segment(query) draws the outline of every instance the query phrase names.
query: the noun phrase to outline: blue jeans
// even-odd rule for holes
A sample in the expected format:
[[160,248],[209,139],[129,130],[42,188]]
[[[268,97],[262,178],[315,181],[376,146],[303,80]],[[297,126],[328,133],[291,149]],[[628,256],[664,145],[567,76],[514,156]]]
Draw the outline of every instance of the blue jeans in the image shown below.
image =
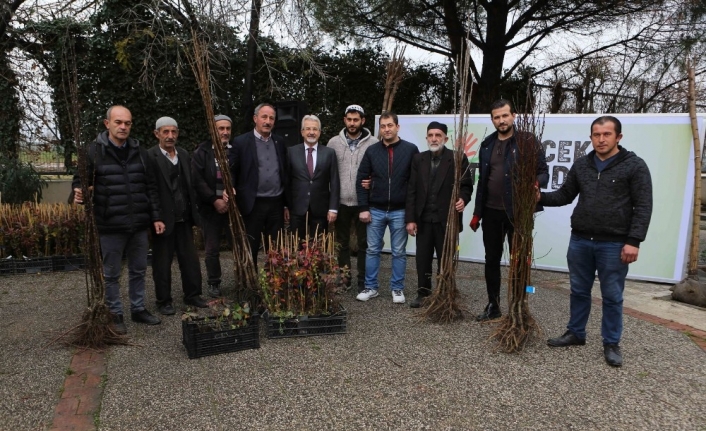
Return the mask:
[[407,233],[404,219],[405,215],[405,209],[388,211],[370,208],[371,221],[367,226],[367,245],[365,268],[365,287],[374,290],[379,289],[378,276],[380,264],[380,256],[383,245],[383,237],[386,227],[389,226],[392,252],[392,273],[390,283],[391,290],[403,290],[406,267],[406,255]]
[[622,312],[623,308],[623,294],[626,276],[628,272],[628,264],[622,263],[620,257],[624,242],[595,241],[582,238],[576,235],[571,235],[567,256],[571,287],[570,302],[570,320],[566,328],[576,336],[582,339],[586,338],[585,327],[589,317],[591,306],[591,292],[597,270],[600,285],[602,300],[602,320],[601,331],[604,344],[618,344],[621,337],[623,326]]
[[111,313],[120,315],[124,314],[120,294],[120,278],[122,270],[122,262],[123,250],[127,255],[128,264],[130,311],[135,312],[144,310],[145,282],[145,276],[147,264],[148,244],[148,234],[146,229],[131,233],[101,233],[99,237],[101,246],[105,284],[105,302]]

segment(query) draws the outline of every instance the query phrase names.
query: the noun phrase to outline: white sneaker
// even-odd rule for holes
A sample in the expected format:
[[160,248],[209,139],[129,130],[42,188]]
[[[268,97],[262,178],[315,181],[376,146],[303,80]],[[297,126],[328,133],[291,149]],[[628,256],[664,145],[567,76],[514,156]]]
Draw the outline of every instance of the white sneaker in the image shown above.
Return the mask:
[[393,303],[405,304],[405,298],[404,294],[402,290],[394,290],[392,291]]
[[366,301],[370,299],[378,296],[378,292],[377,290],[365,288],[365,289],[358,294],[356,298],[357,300],[362,301]]

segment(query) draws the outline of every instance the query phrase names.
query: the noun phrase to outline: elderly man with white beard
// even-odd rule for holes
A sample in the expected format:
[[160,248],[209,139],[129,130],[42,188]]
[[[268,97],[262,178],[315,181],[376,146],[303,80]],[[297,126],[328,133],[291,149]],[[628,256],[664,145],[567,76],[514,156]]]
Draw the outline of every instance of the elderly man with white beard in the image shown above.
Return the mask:
[[[416,260],[418,280],[418,297],[409,305],[413,308],[419,308],[432,291],[432,263],[434,250],[437,256],[437,275],[440,266],[448,216],[455,179],[455,160],[454,151],[447,149],[444,145],[448,142],[447,125],[434,121],[428,125],[426,139],[429,150],[415,155],[412,162],[406,203],[405,218],[407,232],[416,238]],[[463,174],[460,183],[460,195],[454,206],[458,214],[461,230],[463,212],[472,195],[474,180],[469,168],[468,160],[464,156],[461,168]]]

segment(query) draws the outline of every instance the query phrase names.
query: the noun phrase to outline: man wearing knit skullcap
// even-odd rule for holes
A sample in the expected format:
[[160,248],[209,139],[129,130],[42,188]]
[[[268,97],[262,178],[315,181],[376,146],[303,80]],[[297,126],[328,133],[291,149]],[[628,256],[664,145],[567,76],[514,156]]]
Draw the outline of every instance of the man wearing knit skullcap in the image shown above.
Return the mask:
[[[205,262],[207,273],[208,293],[212,298],[221,296],[220,285],[221,281],[220,248],[222,234],[228,225],[228,193],[224,193],[224,186],[221,173],[222,169],[229,169],[230,167],[222,167],[218,165],[211,139],[201,143],[194,153],[191,160],[191,172],[198,205],[201,227],[205,245]],[[224,146],[227,151],[231,148],[231,139],[232,121],[227,115],[216,115],[214,119],[219,138],[219,145]],[[231,242],[233,242],[229,233],[225,236]],[[231,156],[228,151],[229,164]]]
[[194,244],[192,227],[197,224],[198,218],[196,207],[197,198],[192,185],[191,164],[188,152],[176,146],[179,133],[177,121],[170,117],[161,117],[156,122],[154,133],[159,143],[147,151],[149,167],[155,174],[165,229],[163,234],[153,236],[152,248],[153,252],[152,266],[156,300],[159,312],[163,315],[175,315],[171,293],[171,265],[175,252],[179,263],[184,304],[202,308],[207,307],[205,300],[201,297],[202,279],[199,260]]
[[[357,294],[365,290],[365,264],[367,248],[367,225],[359,219],[360,211],[356,191],[356,181],[357,172],[365,151],[378,140],[364,125],[366,120],[363,108],[359,105],[350,105],[345,109],[343,120],[345,126],[338,135],[330,139],[327,146],[336,152],[340,182],[340,203],[338,209],[338,216],[335,226],[336,239],[340,245],[338,256],[338,263],[340,267],[347,266],[352,269],[350,240],[351,236],[351,225],[355,227],[357,243],[356,275],[357,283]],[[343,282],[350,288],[351,279],[347,279]]]
[[[448,141],[447,125],[434,121],[428,125],[426,139],[429,150],[415,155],[413,159],[408,187],[405,214],[406,229],[409,235],[416,236],[416,261],[418,280],[417,298],[409,305],[413,308],[419,308],[432,291],[432,266],[434,250],[437,255],[437,275],[440,267],[449,209],[455,183],[455,160],[454,151],[444,147]],[[465,156],[461,164],[460,196],[454,204],[454,208],[458,213],[459,223],[462,227],[463,211],[471,198],[474,180],[469,168],[468,160]]]

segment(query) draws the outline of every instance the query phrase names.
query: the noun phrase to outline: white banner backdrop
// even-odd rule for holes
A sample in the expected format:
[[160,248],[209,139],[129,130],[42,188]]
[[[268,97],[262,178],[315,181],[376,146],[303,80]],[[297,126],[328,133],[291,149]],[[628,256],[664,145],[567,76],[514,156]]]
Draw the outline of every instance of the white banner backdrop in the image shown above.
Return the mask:
[[[647,237],[641,246],[638,261],[630,265],[628,278],[662,282],[677,282],[684,278],[686,269],[694,188],[693,142],[689,117],[685,114],[616,114],[623,126],[621,145],[644,159],[652,174],[654,207]],[[549,186],[542,191],[556,190],[563,184],[564,178],[574,161],[592,150],[589,136],[591,123],[598,115],[559,114],[544,116],[544,130],[542,138],[550,174]],[[535,225],[534,257],[536,268],[567,271],[566,256],[570,235],[570,216],[576,203],[562,207],[548,208],[537,214]],[[399,119],[400,137],[417,145],[422,152],[426,150],[426,127],[432,120],[448,124],[450,138],[455,136],[454,115],[401,115]],[[460,260],[483,262],[484,254],[481,229],[474,233],[468,225],[472,216],[476,192],[464,213],[464,228],[460,238]],[[472,165],[477,162],[477,151],[483,138],[495,131],[488,115],[473,115],[468,118],[468,131],[476,139],[469,160]],[[417,247],[414,237],[409,237],[407,251],[413,255]],[[699,118],[699,129],[703,131],[703,118]],[[389,234],[384,239],[389,245]],[[376,134],[379,120],[376,116]]]

